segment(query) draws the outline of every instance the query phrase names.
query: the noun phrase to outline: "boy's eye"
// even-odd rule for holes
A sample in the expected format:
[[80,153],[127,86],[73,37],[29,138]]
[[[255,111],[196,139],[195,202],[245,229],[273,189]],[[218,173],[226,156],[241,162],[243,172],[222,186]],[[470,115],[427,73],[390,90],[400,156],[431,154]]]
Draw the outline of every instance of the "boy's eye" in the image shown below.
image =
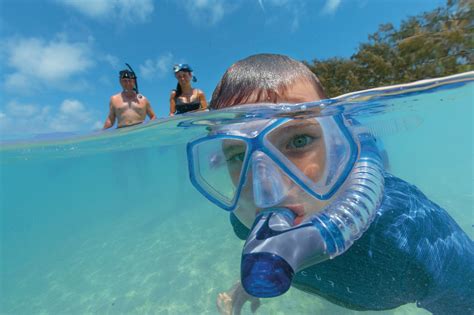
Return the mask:
[[291,139],[288,145],[289,149],[297,149],[302,148],[312,143],[314,139],[314,138],[308,135],[297,135]]
[[245,152],[239,152],[241,153],[237,153],[233,154],[227,158],[227,162],[237,162],[242,163],[245,157]]

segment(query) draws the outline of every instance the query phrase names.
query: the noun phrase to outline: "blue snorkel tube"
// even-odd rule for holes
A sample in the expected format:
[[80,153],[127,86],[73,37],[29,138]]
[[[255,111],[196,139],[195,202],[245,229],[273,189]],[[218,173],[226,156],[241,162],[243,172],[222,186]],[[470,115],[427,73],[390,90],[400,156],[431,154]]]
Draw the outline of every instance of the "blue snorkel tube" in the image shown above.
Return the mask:
[[383,168],[383,160],[372,135],[363,131],[353,136],[359,145],[359,155],[338,194],[334,201],[318,212],[298,225],[294,226],[295,213],[285,208],[270,208],[258,214],[244,246],[241,262],[241,283],[247,293],[256,297],[274,297],[285,293],[290,287],[295,273],[306,267],[335,257],[345,252],[368,228],[373,220],[382,200],[384,183]]
[[124,64],[130,69],[130,70],[133,75],[134,75],[135,79],[135,87],[134,89],[137,94],[139,94],[138,84],[138,80],[136,75],[132,67],[127,63]]

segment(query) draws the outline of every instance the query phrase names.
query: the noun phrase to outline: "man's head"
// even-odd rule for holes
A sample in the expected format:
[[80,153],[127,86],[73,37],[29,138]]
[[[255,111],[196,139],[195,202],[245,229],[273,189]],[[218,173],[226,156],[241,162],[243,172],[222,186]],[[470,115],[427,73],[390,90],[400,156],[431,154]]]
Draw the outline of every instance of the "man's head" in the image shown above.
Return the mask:
[[119,74],[120,83],[122,87],[125,92],[132,91],[136,90],[136,76],[134,72],[126,69],[120,71]]
[[324,91],[317,77],[302,63],[286,56],[274,54],[258,54],[246,58],[235,63],[228,69],[213,92],[212,99],[210,105],[211,109],[217,109],[231,107],[237,105],[257,103],[298,103],[311,101],[315,101],[326,98]]

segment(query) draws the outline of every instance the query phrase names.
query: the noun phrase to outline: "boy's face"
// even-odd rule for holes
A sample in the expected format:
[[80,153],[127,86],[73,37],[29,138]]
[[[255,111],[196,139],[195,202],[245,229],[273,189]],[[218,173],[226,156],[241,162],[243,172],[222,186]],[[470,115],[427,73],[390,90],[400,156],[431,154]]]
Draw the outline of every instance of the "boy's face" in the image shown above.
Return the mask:
[[[267,135],[267,140],[310,180],[315,183],[319,181],[325,169],[326,161],[326,152],[323,131],[317,120],[313,119],[304,119],[292,120],[278,127]],[[288,188],[284,200],[277,206],[283,206],[293,211],[296,215],[295,224],[299,224],[304,219],[323,207],[327,202],[318,201],[311,197],[290,179],[285,176],[281,178],[285,182],[284,186]],[[234,211],[236,215],[247,227],[251,227],[258,212],[262,210],[255,205],[252,187],[252,175],[250,170],[241,194],[238,208]],[[222,146],[225,153],[229,174],[236,186],[239,181],[240,171],[242,167],[243,158],[246,148],[243,143],[229,140]],[[316,101],[320,100],[320,96],[311,84],[304,80],[295,84],[286,90],[286,96],[280,102],[285,103],[298,103]]]

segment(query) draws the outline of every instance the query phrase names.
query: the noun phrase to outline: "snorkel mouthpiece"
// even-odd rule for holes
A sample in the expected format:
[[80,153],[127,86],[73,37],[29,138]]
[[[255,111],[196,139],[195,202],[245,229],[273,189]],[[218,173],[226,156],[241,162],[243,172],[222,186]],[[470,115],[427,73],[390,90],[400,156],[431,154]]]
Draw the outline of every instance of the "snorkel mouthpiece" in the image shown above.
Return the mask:
[[294,275],[306,261],[321,261],[327,259],[326,247],[319,232],[311,222],[293,227],[295,214],[287,208],[273,208],[260,213],[257,217],[251,232],[244,246],[241,264],[241,283],[248,294],[258,297],[274,297],[283,294],[290,288]]
[[258,244],[268,238],[271,238],[278,228],[291,228],[291,224],[294,220],[295,216],[292,212],[283,208],[281,209],[274,209],[260,213],[256,219],[251,233],[244,247],[241,264],[241,282],[246,292],[252,296],[261,297],[273,297],[278,296],[284,293],[290,288],[294,273],[294,269],[280,256],[276,253],[256,251],[254,247],[258,247]]
[[241,281],[244,288],[247,293],[253,296],[266,298],[279,296],[286,292],[290,288],[294,274],[294,271],[291,267],[285,260],[277,255],[266,253],[257,253],[246,255],[242,257],[241,272],[246,277],[242,277]]

